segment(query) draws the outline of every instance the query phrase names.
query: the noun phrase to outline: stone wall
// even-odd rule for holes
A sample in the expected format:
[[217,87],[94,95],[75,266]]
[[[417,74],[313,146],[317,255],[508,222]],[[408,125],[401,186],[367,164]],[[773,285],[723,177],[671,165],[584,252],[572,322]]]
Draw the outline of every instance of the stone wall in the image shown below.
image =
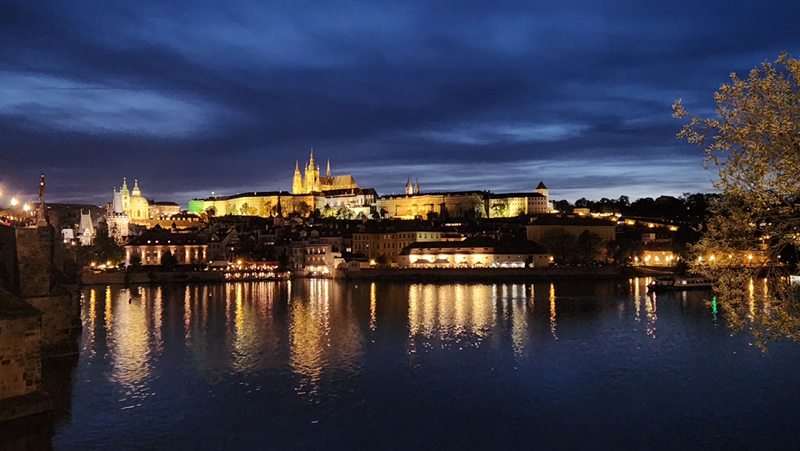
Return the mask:
[[0,400],[29,394],[38,390],[41,383],[41,330],[42,318],[40,312],[18,299],[3,290],[0,290]]
[[42,313],[42,325],[41,336],[43,355],[50,357],[77,352],[77,337],[81,328],[80,315],[80,301],[76,286],[64,285],[65,251],[52,226],[11,229],[15,232],[14,241],[15,249],[12,253],[17,263],[15,270],[16,283],[11,283],[10,291],[37,309]]
[[18,294],[19,284],[17,265],[16,238],[15,228],[10,227],[0,226],[0,288],[4,289],[12,293]]
[[53,270],[53,228],[49,227],[23,228],[16,228],[16,234],[19,286],[19,294],[22,298],[45,296],[49,295],[52,288]]
[[79,293],[75,292],[41,297],[27,298],[23,299],[28,303],[42,312],[41,325],[41,338],[43,353],[48,357],[52,357],[77,352],[77,340],[82,326],[80,319],[80,304]]
[[566,280],[580,280],[628,278],[628,274],[620,268],[609,266],[603,267],[558,267],[536,268],[366,268],[355,271],[347,271],[346,278],[356,280],[362,279],[373,280],[382,280],[404,282],[410,281],[433,282],[465,281],[470,282],[485,282],[492,283],[501,281]]

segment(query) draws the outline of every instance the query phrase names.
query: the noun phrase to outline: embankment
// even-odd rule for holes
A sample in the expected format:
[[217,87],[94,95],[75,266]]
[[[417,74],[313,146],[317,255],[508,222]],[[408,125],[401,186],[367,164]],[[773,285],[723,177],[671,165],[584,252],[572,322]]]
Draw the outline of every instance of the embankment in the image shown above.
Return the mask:
[[449,281],[533,281],[544,280],[591,279],[600,280],[629,278],[635,276],[633,270],[607,266],[603,267],[563,267],[541,268],[372,268],[346,272],[347,280],[419,281],[424,282]]

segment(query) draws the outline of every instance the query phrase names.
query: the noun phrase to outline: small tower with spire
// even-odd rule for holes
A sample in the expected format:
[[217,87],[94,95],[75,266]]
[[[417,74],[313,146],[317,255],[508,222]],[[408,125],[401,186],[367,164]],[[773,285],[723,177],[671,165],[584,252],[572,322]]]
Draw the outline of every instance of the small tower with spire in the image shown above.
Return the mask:
[[418,179],[416,179],[414,187],[414,194],[420,194],[420,190],[419,186]]
[[129,214],[130,208],[130,192],[128,188],[126,178],[123,178],[123,183],[121,191],[121,198],[123,210],[124,214]]
[[329,180],[331,177],[330,160],[328,158],[327,163],[327,174],[326,176]]
[[540,181],[540,182],[536,189],[535,188],[535,192],[541,194],[547,198],[548,198],[549,201],[549,191],[542,181]]
[[410,178],[409,178],[405,187],[405,191],[406,195],[410,195],[409,196],[414,194],[414,189],[410,181]]

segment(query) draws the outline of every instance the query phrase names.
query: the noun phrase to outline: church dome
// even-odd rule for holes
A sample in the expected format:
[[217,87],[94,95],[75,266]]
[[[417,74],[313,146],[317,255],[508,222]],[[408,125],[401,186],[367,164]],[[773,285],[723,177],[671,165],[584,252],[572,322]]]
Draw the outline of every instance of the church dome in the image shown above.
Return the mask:
[[130,217],[135,220],[148,219],[149,217],[149,202],[142,196],[138,185],[138,181],[135,181],[135,186],[131,197],[130,198]]
[[140,195],[136,195],[131,197],[130,202],[131,207],[135,207],[136,206],[140,207],[142,206],[147,207],[149,204],[147,200],[148,199],[146,199]]

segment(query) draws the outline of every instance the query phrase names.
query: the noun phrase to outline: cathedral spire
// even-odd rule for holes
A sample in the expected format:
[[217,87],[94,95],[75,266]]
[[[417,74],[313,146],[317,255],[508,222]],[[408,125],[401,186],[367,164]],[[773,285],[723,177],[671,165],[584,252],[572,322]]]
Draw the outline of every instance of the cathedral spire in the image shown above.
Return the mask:
[[293,179],[293,194],[303,194],[303,182],[301,173],[299,169],[299,160],[296,160],[296,167]]
[[330,180],[331,176],[330,161],[328,158],[327,163],[327,178],[329,178]]
[[414,187],[414,194],[418,194],[420,193],[419,182],[418,184],[418,179],[416,179]]
[[315,166],[313,151],[313,146],[311,149],[309,165],[312,168],[316,167]]

